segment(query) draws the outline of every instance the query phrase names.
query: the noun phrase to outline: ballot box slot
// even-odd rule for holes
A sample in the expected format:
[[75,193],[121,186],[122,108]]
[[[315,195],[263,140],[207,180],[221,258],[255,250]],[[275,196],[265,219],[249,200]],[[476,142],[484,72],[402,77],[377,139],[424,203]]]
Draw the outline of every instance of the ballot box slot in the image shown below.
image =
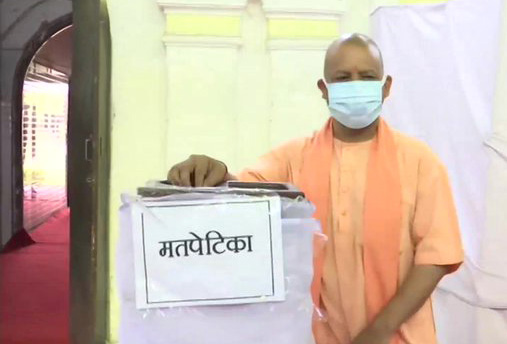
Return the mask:
[[184,193],[217,193],[243,195],[249,195],[254,196],[259,195],[277,195],[284,198],[294,199],[305,198],[305,194],[289,184],[279,183],[247,182],[229,181],[220,186],[214,187],[195,188],[189,187],[177,187],[173,185],[168,181],[159,181],[158,185],[141,187],[137,189],[137,195],[144,197],[161,197]]

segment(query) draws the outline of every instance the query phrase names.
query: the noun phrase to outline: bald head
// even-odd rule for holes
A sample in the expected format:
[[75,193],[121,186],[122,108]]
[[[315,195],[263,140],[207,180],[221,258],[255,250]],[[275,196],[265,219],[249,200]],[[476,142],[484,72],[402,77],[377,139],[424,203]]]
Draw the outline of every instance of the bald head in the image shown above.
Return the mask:
[[[318,82],[318,86],[322,93],[322,98],[329,102],[329,96],[326,84],[353,81],[375,81],[382,80],[384,75],[382,55],[380,50],[375,42],[367,36],[360,34],[350,34],[342,37],[331,44],[327,51],[325,60],[324,75],[325,81],[321,79]],[[383,99],[389,96],[392,83],[392,78],[388,75],[383,87]]]
[[345,77],[349,76],[352,80],[354,75],[358,76],[360,80],[369,79],[373,76],[378,80],[383,77],[383,62],[381,52],[376,43],[369,37],[365,35],[355,33],[355,34],[346,35],[333,42],[329,47],[326,54],[324,70],[324,76],[327,82],[347,81]]

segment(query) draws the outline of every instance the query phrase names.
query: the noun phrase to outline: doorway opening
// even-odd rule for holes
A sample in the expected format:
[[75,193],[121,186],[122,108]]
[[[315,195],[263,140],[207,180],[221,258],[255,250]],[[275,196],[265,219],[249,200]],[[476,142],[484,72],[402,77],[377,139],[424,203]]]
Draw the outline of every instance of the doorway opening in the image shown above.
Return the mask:
[[71,17],[65,17],[54,29],[53,33],[35,50],[24,73],[21,96],[18,102],[19,108],[17,114],[21,113],[21,121],[17,121],[22,126],[16,131],[19,135],[16,141],[17,151],[15,155],[21,159],[18,165],[16,189],[17,201],[15,220],[25,230],[30,232],[46,221],[53,215],[67,207],[67,129],[69,80],[72,67],[72,32]]
[[46,221],[51,216],[67,207],[67,138],[68,86],[71,68],[71,49],[72,25],[55,34],[38,50],[28,68],[23,85],[22,145],[23,181],[23,228],[29,232]]

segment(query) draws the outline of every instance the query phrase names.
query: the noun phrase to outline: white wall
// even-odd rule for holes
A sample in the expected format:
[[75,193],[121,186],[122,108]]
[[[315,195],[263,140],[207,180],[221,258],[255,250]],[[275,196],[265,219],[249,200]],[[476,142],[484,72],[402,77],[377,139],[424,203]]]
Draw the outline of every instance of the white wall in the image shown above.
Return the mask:
[[[241,30],[235,34],[231,28],[231,37],[211,37],[203,35],[196,37],[169,34],[165,36],[168,89],[166,94],[167,104],[167,154],[165,159],[167,168],[194,153],[211,155],[226,162],[231,170],[235,171],[249,164],[272,147],[288,139],[307,134],[321,126],[325,118],[326,109],[315,84],[321,76],[324,52],[330,39],[321,40],[317,39],[299,40],[279,39],[271,37],[268,29],[270,20],[286,16],[296,20],[319,20],[326,10],[342,11],[344,7],[340,1],[334,3],[330,1],[314,2],[312,12],[295,6],[292,2],[275,1],[253,2],[245,8],[245,1],[218,11],[217,4],[221,1],[212,1],[192,12],[199,15],[214,16],[241,20]],[[184,5],[167,7],[168,13],[185,14]],[[324,19],[341,23],[341,13]],[[340,35],[337,29],[333,37]],[[171,25],[171,15],[167,20]]]
[[[313,1],[269,0],[255,1],[246,6],[246,0],[199,1],[177,0],[163,0],[169,15],[183,16],[187,15],[216,16],[226,17],[223,31],[229,33],[212,37],[201,35],[170,34],[162,7],[154,0],[108,0],[108,8],[111,24],[113,58],[112,63],[112,163],[110,221],[111,245],[111,342],[117,342],[119,317],[114,268],[115,247],[118,234],[118,209],[120,205],[120,194],[125,191],[133,191],[150,179],[163,179],[171,165],[193,153],[209,154],[227,162],[233,171],[251,163],[270,148],[288,139],[304,135],[321,126],[327,117],[327,111],[316,84],[322,73],[324,52],[331,40],[343,32],[369,32],[370,0],[325,0]],[[338,24],[334,33],[330,22],[314,35],[329,36],[291,39],[290,34],[301,34],[299,19],[334,22]],[[296,19],[297,23],[279,33],[282,37],[270,37],[268,21],[282,18]],[[239,18],[240,28],[235,34],[235,18]],[[209,3],[203,6],[188,8],[189,4]]]

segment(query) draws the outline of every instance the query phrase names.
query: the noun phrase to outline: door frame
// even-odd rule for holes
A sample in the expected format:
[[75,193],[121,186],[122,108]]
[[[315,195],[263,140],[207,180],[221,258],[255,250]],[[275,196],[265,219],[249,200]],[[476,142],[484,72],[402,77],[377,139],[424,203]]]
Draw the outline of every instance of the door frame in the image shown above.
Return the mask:
[[108,342],[109,332],[109,234],[108,227],[109,215],[110,141],[110,103],[111,41],[106,0],[73,0],[74,28],[73,66],[70,81],[69,104],[68,165],[69,201],[71,212],[70,262],[71,266],[70,280],[71,292],[70,336],[72,344],[104,344]]

